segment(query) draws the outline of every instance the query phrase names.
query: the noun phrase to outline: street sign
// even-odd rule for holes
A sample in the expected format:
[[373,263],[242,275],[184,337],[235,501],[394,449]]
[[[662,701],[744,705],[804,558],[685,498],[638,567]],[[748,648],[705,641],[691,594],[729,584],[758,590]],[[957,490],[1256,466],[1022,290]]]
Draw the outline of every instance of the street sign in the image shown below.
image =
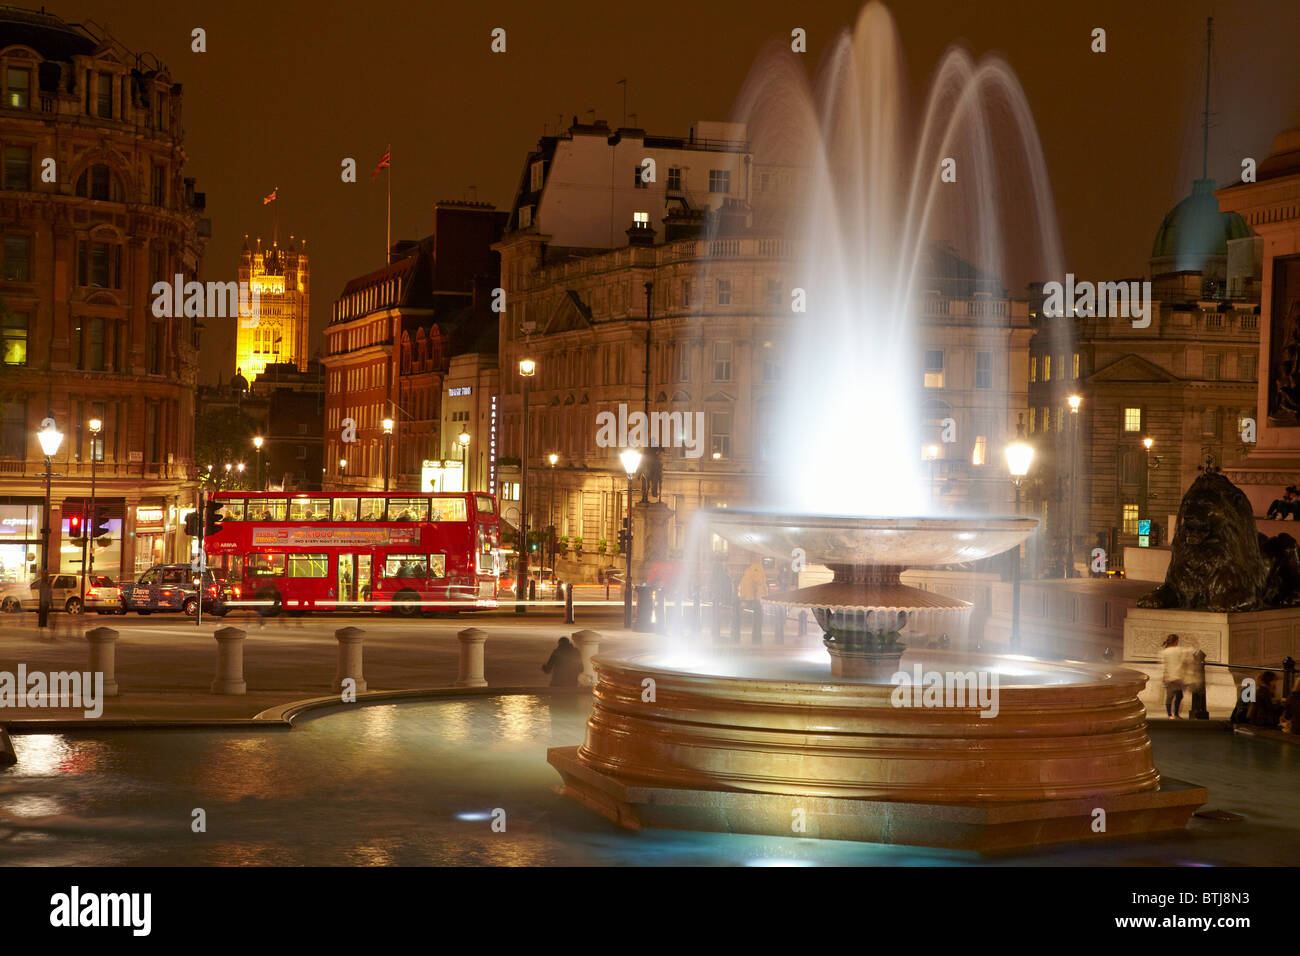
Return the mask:
[[1149,536],[1151,533],[1151,519],[1140,519],[1138,522],[1138,532],[1139,536]]

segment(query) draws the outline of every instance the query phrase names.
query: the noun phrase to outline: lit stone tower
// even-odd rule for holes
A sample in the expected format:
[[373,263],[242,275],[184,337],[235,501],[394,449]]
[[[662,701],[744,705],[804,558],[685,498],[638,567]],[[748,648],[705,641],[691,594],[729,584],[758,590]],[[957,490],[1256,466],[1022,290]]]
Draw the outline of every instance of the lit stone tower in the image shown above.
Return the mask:
[[274,243],[264,250],[259,237],[251,250],[246,236],[241,252],[238,279],[259,295],[257,316],[241,313],[237,335],[235,364],[250,381],[272,363],[292,363],[305,372],[308,356],[308,333],[310,270],[305,240],[299,245],[292,236],[284,249]]

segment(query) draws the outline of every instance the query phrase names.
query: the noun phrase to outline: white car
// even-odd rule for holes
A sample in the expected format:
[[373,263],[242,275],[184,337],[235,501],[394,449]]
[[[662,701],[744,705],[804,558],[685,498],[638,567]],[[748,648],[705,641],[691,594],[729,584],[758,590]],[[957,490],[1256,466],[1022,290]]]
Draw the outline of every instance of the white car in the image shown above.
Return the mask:
[[[70,574],[52,574],[50,578],[51,584],[51,610],[80,614],[82,610],[79,576]],[[40,584],[38,579],[29,585],[12,585],[0,592],[0,611],[9,612],[17,612],[21,610],[38,611],[40,602]]]

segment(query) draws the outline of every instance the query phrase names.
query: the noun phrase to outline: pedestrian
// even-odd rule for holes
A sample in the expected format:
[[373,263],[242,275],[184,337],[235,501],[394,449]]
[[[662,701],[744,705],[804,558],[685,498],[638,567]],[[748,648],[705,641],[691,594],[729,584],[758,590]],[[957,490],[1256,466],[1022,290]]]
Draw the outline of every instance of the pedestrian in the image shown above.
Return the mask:
[[1277,675],[1272,671],[1266,671],[1261,674],[1255,693],[1255,700],[1249,705],[1246,716],[1246,722],[1252,725],[1267,728],[1275,728],[1283,709],[1282,704],[1275,699],[1274,686]]
[[761,600],[767,593],[767,582],[761,563],[757,560],[752,562],[743,575],[739,587],[738,595],[741,602],[748,605],[753,615],[754,625],[754,643],[758,643],[761,630]]
[[1164,686],[1166,713],[1172,719],[1181,719],[1179,712],[1183,698],[1184,650],[1178,646],[1179,638],[1177,634],[1170,634],[1165,639],[1160,655],[1162,670],[1162,682]]
[[1182,681],[1186,692],[1190,694],[1189,719],[1208,720],[1205,668],[1206,655],[1200,648],[1187,645],[1180,645],[1180,649],[1183,653],[1183,662]]
[[576,647],[572,645],[568,637],[560,637],[555,649],[542,667],[543,672],[551,675],[550,687],[572,687],[578,685],[578,678],[583,670],[581,654]]

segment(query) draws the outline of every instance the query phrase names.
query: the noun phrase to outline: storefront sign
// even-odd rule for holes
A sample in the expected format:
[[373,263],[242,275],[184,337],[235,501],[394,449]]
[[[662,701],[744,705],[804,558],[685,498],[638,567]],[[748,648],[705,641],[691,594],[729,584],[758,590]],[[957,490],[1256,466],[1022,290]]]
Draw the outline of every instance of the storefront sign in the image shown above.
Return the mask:
[[164,522],[164,512],[161,507],[145,506],[141,506],[136,508],[136,520],[137,528],[144,527],[161,527]]
[[316,546],[368,548],[386,544],[413,545],[418,542],[418,527],[360,528],[324,526],[278,528],[270,527],[253,527],[252,532],[252,546],[257,547],[311,547]]
[[460,397],[472,394],[472,386],[464,386],[460,387],[448,388],[448,397]]

